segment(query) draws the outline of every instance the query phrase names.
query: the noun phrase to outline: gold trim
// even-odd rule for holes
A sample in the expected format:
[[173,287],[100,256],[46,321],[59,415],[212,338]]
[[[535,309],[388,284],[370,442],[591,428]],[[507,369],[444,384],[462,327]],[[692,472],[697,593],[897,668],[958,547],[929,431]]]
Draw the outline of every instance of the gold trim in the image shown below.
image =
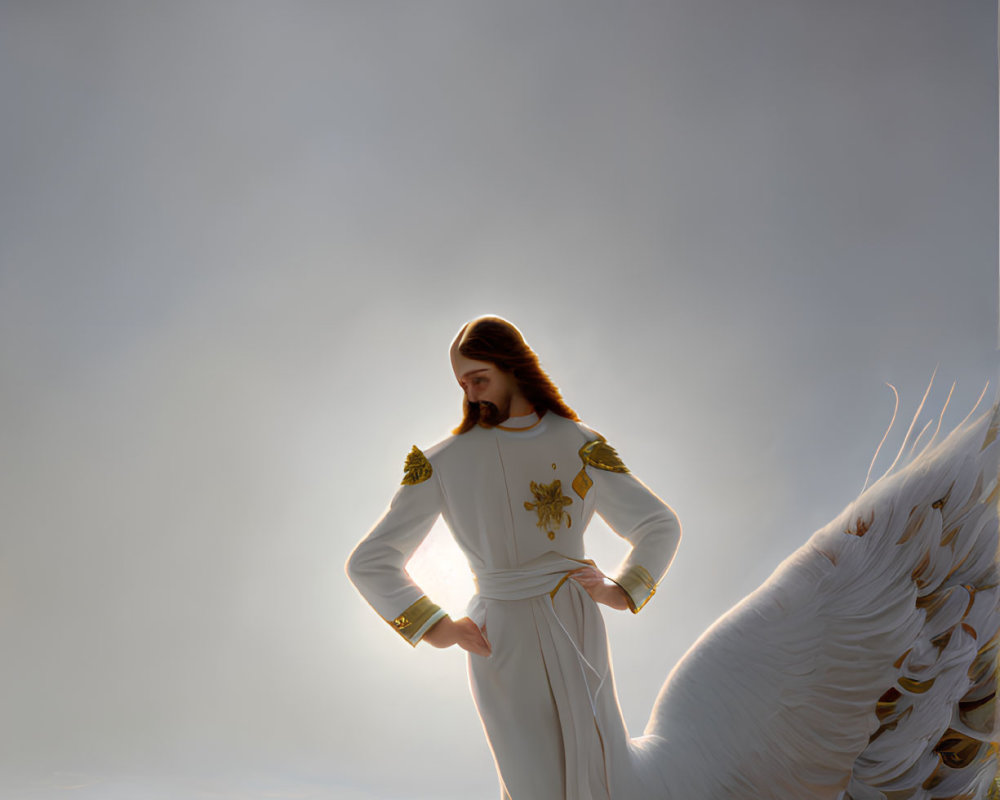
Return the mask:
[[400,485],[415,485],[425,481],[431,477],[433,470],[431,463],[417,446],[413,445],[411,450],[407,456],[404,466],[404,476]]
[[[562,576],[555,587],[549,592],[550,597],[554,602],[554,598],[559,590],[570,577],[570,573],[566,572]],[[596,562],[591,559],[578,559],[570,557],[566,557],[571,560],[576,561],[583,565],[596,568]]]
[[557,594],[559,590],[570,577],[567,571],[560,579],[554,588],[549,593],[551,599],[554,600],[555,595]]
[[431,601],[424,594],[394,619],[389,622],[392,626],[406,641],[415,646],[431,622],[435,622],[446,615],[440,607]]
[[638,613],[655,593],[657,585],[648,571],[640,565],[636,564],[626,569],[623,573],[613,580],[625,591],[629,604],[630,610],[634,613]]
[[622,473],[628,473],[629,471],[613,447],[609,445],[604,437],[598,434],[598,438],[583,445],[579,450],[579,454],[585,465],[593,466],[608,471]]
[[531,430],[542,422],[540,416],[535,422],[530,425],[523,427],[511,427],[498,424],[493,427],[506,431],[515,432]]

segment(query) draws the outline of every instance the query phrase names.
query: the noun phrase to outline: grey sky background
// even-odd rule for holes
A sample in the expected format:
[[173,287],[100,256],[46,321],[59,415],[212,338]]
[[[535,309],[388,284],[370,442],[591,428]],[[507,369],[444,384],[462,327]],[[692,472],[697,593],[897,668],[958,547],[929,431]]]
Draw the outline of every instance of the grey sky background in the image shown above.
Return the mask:
[[[902,395],[900,417],[879,462],[887,467],[936,364],[939,375],[927,407],[938,409],[957,380],[945,425],[959,422],[997,371],[997,24],[995,3],[969,0],[697,0],[594,2],[32,2],[0,1],[0,508],[0,790],[21,798],[495,798],[497,784],[457,651],[411,650],[364,603],[344,578],[343,561],[392,497],[409,446],[434,444],[458,422],[460,403],[446,348],[463,321],[489,311],[517,322],[570,403],[680,515],[686,534],[673,568],[642,615],[608,616],[620,699],[633,734],[640,733],[663,677],[703,630],[857,494],[892,410],[891,381]],[[458,614],[471,588],[445,532],[436,529],[412,566],[431,596]],[[610,571],[624,549],[598,525],[589,533],[593,555]]]

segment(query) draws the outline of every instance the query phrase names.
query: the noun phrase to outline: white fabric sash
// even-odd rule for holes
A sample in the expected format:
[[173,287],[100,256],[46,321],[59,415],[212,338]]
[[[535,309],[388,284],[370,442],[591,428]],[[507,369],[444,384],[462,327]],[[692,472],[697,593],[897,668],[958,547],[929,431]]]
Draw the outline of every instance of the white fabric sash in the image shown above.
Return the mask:
[[593,562],[570,558],[554,552],[549,552],[518,568],[485,570],[475,574],[479,595],[487,599],[508,600],[518,600],[542,595],[551,592],[567,572],[586,566],[592,566]]
[[[479,591],[471,600],[467,614],[481,628],[486,619],[486,609],[483,600],[523,600],[552,593],[571,570],[593,566],[593,561],[584,561],[552,552],[548,552],[523,566],[512,569],[484,570],[476,573],[476,585]],[[553,603],[544,603],[545,616],[553,631],[559,630],[575,652],[592,714],[597,718],[597,698],[608,676],[606,671],[602,674],[584,655],[556,612]],[[597,680],[597,688],[592,690],[587,677],[588,670]],[[577,584],[580,591],[587,591]]]

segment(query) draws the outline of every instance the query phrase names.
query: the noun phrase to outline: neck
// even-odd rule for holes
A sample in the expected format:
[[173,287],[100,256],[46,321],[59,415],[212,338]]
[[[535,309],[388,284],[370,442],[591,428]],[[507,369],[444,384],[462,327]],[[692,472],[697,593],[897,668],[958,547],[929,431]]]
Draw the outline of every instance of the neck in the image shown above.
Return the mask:
[[530,414],[534,413],[534,409],[530,402],[521,394],[517,392],[511,399],[509,412],[509,416],[514,417],[526,416]]

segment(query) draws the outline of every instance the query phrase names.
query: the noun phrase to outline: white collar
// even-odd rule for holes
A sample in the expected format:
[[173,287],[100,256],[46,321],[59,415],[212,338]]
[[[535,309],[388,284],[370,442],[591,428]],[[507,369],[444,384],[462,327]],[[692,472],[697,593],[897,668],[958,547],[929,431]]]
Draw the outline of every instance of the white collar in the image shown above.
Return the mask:
[[527,415],[515,417],[510,417],[502,423],[495,426],[497,428],[508,431],[523,431],[532,428],[540,422],[539,416],[533,411]]

